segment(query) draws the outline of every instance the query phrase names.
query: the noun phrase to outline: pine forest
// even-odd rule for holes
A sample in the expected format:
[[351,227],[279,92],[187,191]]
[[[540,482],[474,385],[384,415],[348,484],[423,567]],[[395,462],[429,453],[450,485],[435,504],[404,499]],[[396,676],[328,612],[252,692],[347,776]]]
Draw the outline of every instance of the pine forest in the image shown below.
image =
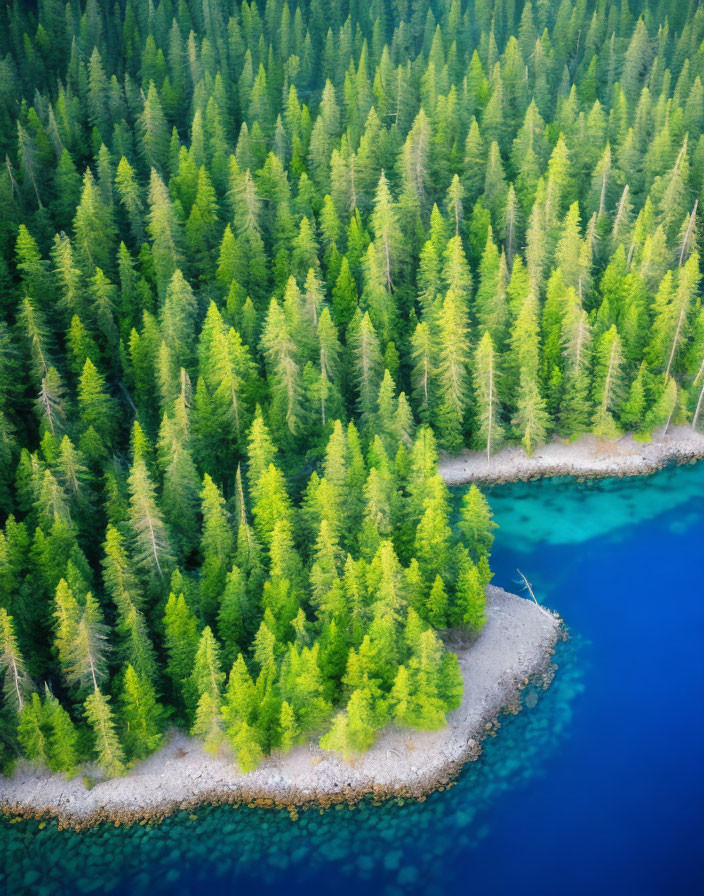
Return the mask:
[[438,471],[438,456],[475,448],[489,457],[511,442],[530,453],[553,437],[650,435],[677,423],[704,429],[704,343],[699,222],[704,186],[704,6],[660,0],[188,0],[9,0],[0,7],[0,730],[0,766],[8,773],[20,756],[73,776],[88,762],[114,777],[158,749],[173,726],[192,733],[212,752],[230,751],[244,772],[310,738],[350,759],[369,748],[385,725],[437,730],[462,699],[463,679],[446,632],[470,641],[483,626],[494,524],[486,498],[472,486],[457,507]]

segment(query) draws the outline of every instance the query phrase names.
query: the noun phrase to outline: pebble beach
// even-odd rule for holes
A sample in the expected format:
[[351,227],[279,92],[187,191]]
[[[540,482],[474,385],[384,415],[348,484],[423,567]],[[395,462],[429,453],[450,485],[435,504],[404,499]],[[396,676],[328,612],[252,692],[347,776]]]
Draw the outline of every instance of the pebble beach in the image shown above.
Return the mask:
[[369,794],[378,798],[419,797],[450,782],[465,762],[478,757],[482,738],[495,729],[497,717],[502,709],[520,707],[520,689],[530,680],[542,675],[549,682],[552,650],[561,632],[560,619],[535,603],[490,586],[487,590],[487,621],[480,635],[470,646],[452,645],[458,656],[465,684],[462,705],[448,716],[448,727],[437,731],[383,730],[371,750],[349,763],[311,743],[300,745],[285,755],[268,757],[257,770],[244,776],[226,750],[214,757],[206,754],[198,741],[174,730],[157,753],[132,768],[125,776],[95,783],[89,788],[81,775],[72,779],[20,764],[11,777],[0,779],[0,806],[6,814],[56,817],[66,826],[81,828],[105,820],[127,823],[165,815],[203,803],[243,803],[273,806],[329,805],[336,802],[354,802]]

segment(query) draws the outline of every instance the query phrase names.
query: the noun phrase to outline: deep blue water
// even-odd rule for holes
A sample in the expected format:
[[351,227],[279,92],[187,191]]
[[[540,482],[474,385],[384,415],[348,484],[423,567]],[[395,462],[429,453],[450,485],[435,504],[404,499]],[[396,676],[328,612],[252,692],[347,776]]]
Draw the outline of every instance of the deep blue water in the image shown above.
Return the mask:
[[285,813],[224,807],[179,814],[159,825],[118,830],[105,826],[79,836],[34,822],[0,826],[0,888],[12,893],[282,893],[423,893],[470,892],[478,894],[678,894],[699,891],[704,877],[704,611],[704,463],[694,467],[669,469],[649,478],[586,483],[552,480],[492,488],[488,493],[499,525],[493,558],[496,585],[519,590],[518,567],[529,578],[540,601],[561,613],[573,637],[556,652],[557,674],[547,693],[527,692],[527,709],[505,720],[497,736],[486,743],[481,759],[466,768],[457,785],[422,802],[304,812],[295,822]]

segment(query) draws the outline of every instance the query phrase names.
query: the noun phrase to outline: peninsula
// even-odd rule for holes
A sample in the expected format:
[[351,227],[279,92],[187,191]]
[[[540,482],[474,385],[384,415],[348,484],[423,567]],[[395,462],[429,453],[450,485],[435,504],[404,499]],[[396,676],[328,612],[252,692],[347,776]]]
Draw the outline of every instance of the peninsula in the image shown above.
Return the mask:
[[[242,803],[293,808],[313,804],[325,806],[338,802],[353,803],[367,795],[377,798],[420,797],[450,782],[465,763],[479,757],[481,741],[505,707],[514,707],[524,684],[534,678],[547,685],[552,675],[551,656],[562,627],[559,618],[535,603],[487,585],[484,625],[477,636],[458,640],[450,629],[445,636],[446,646],[457,654],[464,690],[461,705],[447,715],[447,726],[435,731],[418,731],[392,724],[379,732],[373,747],[347,760],[311,741],[301,742],[286,753],[275,749],[255,770],[245,773],[238,767],[235,754],[226,742],[221,744],[216,755],[204,751],[202,740],[174,727],[167,731],[162,747],[121,776],[107,778],[97,763],[85,763],[80,774],[70,778],[27,761],[19,761],[13,775],[0,778],[0,810],[7,814],[57,817],[63,825],[80,829],[105,820],[124,823],[159,817],[204,803]],[[704,436],[681,425],[642,443],[627,435],[612,441],[587,434],[572,442],[555,439],[528,456],[520,446],[506,447],[488,460],[483,452],[466,451],[455,457],[441,456],[437,468],[448,486],[475,481],[488,483],[532,479],[544,476],[598,477],[648,475],[670,462],[689,463],[704,456]]]
[[377,798],[419,797],[450,782],[465,762],[479,757],[481,739],[491,730],[501,709],[515,704],[523,684],[539,675],[549,682],[552,650],[560,634],[560,619],[536,604],[490,585],[487,589],[486,622],[474,644],[455,647],[465,686],[461,705],[448,716],[447,727],[436,731],[417,731],[392,727],[381,732],[374,746],[351,763],[311,743],[301,744],[285,755],[268,757],[255,772],[243,774],[226,748],[217,756],[206,755],[199,740],[173,730],[163,747],[124,776],[101,781],[88,789],[81,777],[68,778],[29,766],[19,767],[10,778],[0,778],[0,806],[5,813],[29,816],[54,815],[66,826],[81,828],[104,820],[128,822],[161,817],[177,809],[190,808],[202,803],[255,803],[267,806],[329,805],[340,801],[353,802],[370,793]]

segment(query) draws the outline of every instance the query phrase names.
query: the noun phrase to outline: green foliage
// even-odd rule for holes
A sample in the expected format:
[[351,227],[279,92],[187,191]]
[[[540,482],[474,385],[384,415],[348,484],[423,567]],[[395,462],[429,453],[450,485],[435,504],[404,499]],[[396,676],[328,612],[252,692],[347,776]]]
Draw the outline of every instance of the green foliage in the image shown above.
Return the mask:
[[148,679],[139,675],[131,664],[125,670],[121,700],[121,729],[126,752],[129,757],[142,759],[158,748],[162,741],[162,726],[163,712],[157,701],[153,687]]
[[372,697],[368,689],[360,689],[352,691],[346,710],[335,717],[332,728],[319,742],[323,749],[340,752],[345,760],[349,760],[360,753],[365,751],[375,742],[376,734],[372,706]]
[[164,619],[165,645],[168,656],[166,670],[171,680],[175,695],[180,707],[192,705],[193,694],[190,684],[199,638],[197,621],[187,605],[183,592],[177,597],[171,593],[166,604]]
[[198,699],[191,732],[203,740],[206,751],[215,753],[222,740],[222,735],[220,715],[220,701],[222,686],[226,677],[220,668],[218,645],[209,627],[205,627],[195,654],[191,676],[192,689]]
[[32,689],[32,683],[26,670],[25,663],[19,648],[14,628],[13,619],[4,608],[0,608],[0,668],[3,672],[4,692],[4,697],[7,703],[15,713],[22,713],[27,699]]
[[95,753],[99,764],[105,773],[110,776],[121,775],[124,771],[124,754],[117,734],[115,730],[115,720],[109,704],[109,698],[96,688],[88,697],[85,702],[85,717],[93,732]]
[[463,497],[461,505],[461,519],[458,526],[464,535],[472,557],[477,563],[481,556],[488,556],[495,538],[493,533],[497,526],[493,519],[489,503],[476,485],[472,484]]
[[[0,519],[0,672],[3,682],[2,723],[28,754],[70,774],[84,758],[75,707],[85,705],[99,760],[110,774],[157,747],[168,712],[216,749],[226,740],[244,771],[315,734],[348,757],[369,745],[385,723],[437,728],[462,692],[457,666],[432,630],[482,627],[494,526],[488,504],[476,488],[469,489],[453,527],[448,494],[437,474],[437,452],[475,447],[492,456],[504,443],[521,444],[529,453],[553,436],[648,437],[677,423],[701,427],[703,395],[700,215],[704,166],[704,19],[699,10],[640,0],[629,5],[480,2],[283,4],[168,3],[67,5],[48,2],[2,6],[0,46],[4,78],[0,111]],[[34,695],[35,682],[52,682],[61,698]]]
[[78,742],[78,732],[70,716],[47,688],[43,700],[36,691],[25,704],[20,714],[17,732],[19,744],[26,759],[46,765],[53,771],[62,772],[70,776],[75,773],[79,761]]
[[71,777],[76,771],[80,758],[78,731],[70,715],[54,696],[47,689],[44,700],[44,714],[49,730],[49,765],[52,770],[60,771]]
[[35,692],[31,695],[31,699],[24,705],[20,713],[17,734],[20,746],[24,755],[28,760],[48,764],[48,749],[47,738],[44,730],[45,726],[44,709],[39,695]]
[[155,488],[144,458],[136,457],[129,475],[129,523],[132,537],[135,562],[150,577],[163,581],[173,559],[168,531],[156,501]]

